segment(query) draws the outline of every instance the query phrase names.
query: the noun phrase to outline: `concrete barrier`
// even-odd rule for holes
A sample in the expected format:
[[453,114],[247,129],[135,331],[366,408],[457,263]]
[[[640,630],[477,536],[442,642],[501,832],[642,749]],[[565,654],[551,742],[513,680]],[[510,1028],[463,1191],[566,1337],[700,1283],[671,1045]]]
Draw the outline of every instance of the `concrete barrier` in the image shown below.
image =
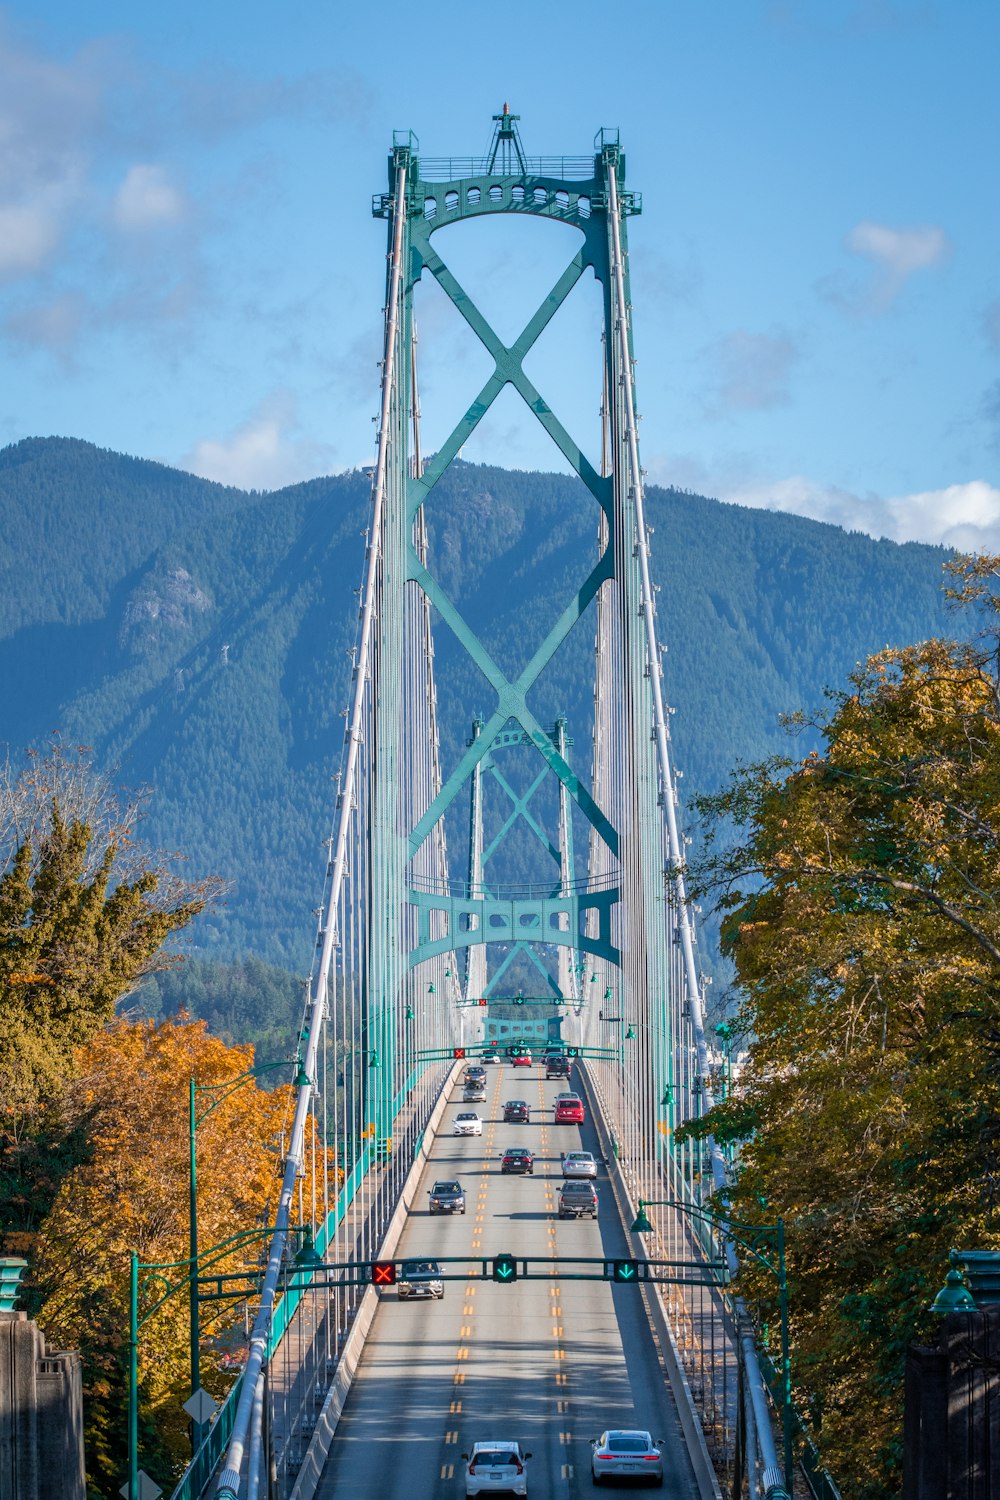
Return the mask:
[[[313,1500],[320,1480],[334,1435],[348,1397],[379,1300],[378,1292],[370,1286],[364,1293],[321,1410],[302,1465],[290,1495],[290,1500]],[[450,1070],[426,1125],[420,1147],[405,1181],[398,1204],[378,1250],[377,1259],[392,1259],[416,1196],[428,1149],[448,1102],[451,1089],[460,1071],[467,1064],[458,1061]]]
[[[659,1286],[655,1283],[647,1283],[642,1290],[652,1326],[657,1337],[667,1376],[674,1398],[701,1500],[722,1500],[721,1491],[673,1333]],[[610,1132],[583,1067],[577,1064],[577,1078],[581,1080],[600,1145],[608,1167],[609,1178],[632,1255],[644,1260],[648,1252],[639,1237],[628,1228],[634,1221],[638,1210],[612,1145]]]

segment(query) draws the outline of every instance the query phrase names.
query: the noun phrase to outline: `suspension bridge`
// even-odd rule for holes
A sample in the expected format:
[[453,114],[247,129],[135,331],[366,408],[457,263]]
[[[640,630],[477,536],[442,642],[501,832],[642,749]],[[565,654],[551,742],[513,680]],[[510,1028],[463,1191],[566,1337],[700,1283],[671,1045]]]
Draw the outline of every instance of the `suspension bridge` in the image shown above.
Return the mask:
[[[709,1035],[684,863],[638,437],[627,229],[642,200],[627,184],[619,133],[602,129],[584,156],[530,158],[505,104],[485,158],[424,159],[413,134],[397,132],[373,211],[387,226],[387,277],[378,439],[343,752],[299,1056],[295,1112],[274,1224],[245,1277],[216,1275],[204,1253],[191,1271],[194,1457],[173,1498],[464,1495],[465,1452],[492,1437],[522,1443],[531,1495],[575,1496],[591,1485],[592,1439],[605,1428],[644,1428],[663,1443],[664,1479],[676,1496],[837,1494],[828,1480],[794,1460],[781,1226],[733,1226],[707,1206],[728,1168],[715,1144],[677,1142],[678,1127],[712,1107],[724,1073],[720,1039]],[[475,610],[449,596],[433,542],[435,487],[506,388],[518,395],[579,479],[594,531],[589,570],[513,663],[477,627]],[[566,267],[510,344],[501,338],[444,259],[452,225],[498,215],[530,216],[566,242]],[[600,461],[594,463],[526,372],[525,360],[583,278],[596,278],[603,307]],[[493,370],[434,453],[422,451],[414,302],[420,280],[433,279],[489,355]],[[244,1295],[255,1309],[243,1372],[218,1412],[199,1387],[198,1311],[208,1300]],[[593,717],[586,726],[538,718],[536,690],[572,630],[593,640]],[[582,1146],[596,1157],[599,1210],[593,1221],[557,1218],[562,1153]],[[444,638],[485,701],[460,726],[441,723],[434,646]],[[762,1343],[731,1282],[747,1254],[774,1273],[771,1331]],[[453,1135],[463,1072],[474,1061],[488,1072],[481,1136]],[[586,1110],[583,1125],[556,1123],[553,1104],[568,1082],[539,1068],[541,1053],[561,1056]],[[442,1300],[401,1300],[396,1292],[404,1260],[436,1262]],[[157,1289],[133,1260],[132,1395],[141,1335]],[[460,1179],[468,1201],[462,1217],[430,1217],[426,1193],[438,1178]],[[128,1500],[159,1493],[143,1471],[133,1399]],[[536,1155],[531,1178],[501,1175],[498,1151],[516,1139]],[[532,1122],[505,1126],[501,1106],[512,1095],[528,1104]]]

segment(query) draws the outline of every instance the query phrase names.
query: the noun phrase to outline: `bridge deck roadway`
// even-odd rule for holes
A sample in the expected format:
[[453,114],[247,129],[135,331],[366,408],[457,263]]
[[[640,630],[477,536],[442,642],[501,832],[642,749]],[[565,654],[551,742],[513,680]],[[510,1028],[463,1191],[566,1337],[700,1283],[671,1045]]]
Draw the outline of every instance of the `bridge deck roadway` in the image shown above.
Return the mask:
[[[696,1490],[676,1411],[637,1287],[557,1280],[520,1282],[510,1287],[469,1280],[445,1282],[445,1298],[399,1301],[395,1292],[384,1292],[317,1492],[318,1500],[420,1500],[465,1496],[462,1455],[476,1440],[515,1439],[534,1455],[528,1466],[528,1496],[561,1499],[592,1493],[589,1440],[608,1426],[642,1426],[664,1441],[665,1495],[674,1500],[695,1500]],[[483,1138],[452,1136],[453,1117],[463,1107],[457,1086],[432,1148],[420,1192],[396,1253],[397,1258],[466,1255],[473,1259],[507,1251],[519,1256],[622,1256],[630,1253],[605,1172],[600,1169],[598,1220],[557,1220],[561,1151],[598,1148],[593,1129],[553,1124],[553,1102],[565,1081],[546,1082],[539,1066],[531,1068],[490,1067],[486,1104],[474,1106],[484,1121]],[[466,1216],[431,1216],[421,1205],[433,1180],[457,1177],[467,1190]],[[499,1158],[504,1146],[523,1144],[536,1151],[535,1176],[501,1176]],[[503,1101],[524,1098],[533,1108],[530,1126],[502,1123]],[[605,1485],[602,1493],[624,1496],[627,1488]]]

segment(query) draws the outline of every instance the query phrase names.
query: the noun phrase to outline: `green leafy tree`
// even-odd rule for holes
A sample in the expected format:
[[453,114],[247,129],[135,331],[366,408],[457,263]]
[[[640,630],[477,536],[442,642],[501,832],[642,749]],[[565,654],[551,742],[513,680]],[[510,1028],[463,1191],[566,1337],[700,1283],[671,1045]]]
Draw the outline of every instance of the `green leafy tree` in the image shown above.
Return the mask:
[[66,753],[57,742],[47,755],[33,755],[19,776],[8,767],[0,780],[0,1208],[2,1232],[31,1232],[51,1201],[60,1173],[74,1152],[74,1140],[53,1122],[60,1095],[75,1070],[74,1051],[114,1017],[116,1003],[147,973],[166,962],[161,950],[165,939],[193,919],[219,887],[217,881],[190,883],[173,873],[164,857],[142,848],[137,835],[143,799],[122,803],[106,779],[95,772],[85,751]]
[[[795,1381],[800,1405],[813,1416],[822,1453],[847,1495],[873,1499],[898,1494],[904,1351],[910,1339],[929,1332],[925,1310],[953,1245],[1000,1247],[1000,670],[995,589],[1000,559],[956,559],[953,602],[978,605],[991,628],[972,645],[936,640],[870,657],[820,726],[824,748],[801,761],[775,760],[739,771],[726,791],[701,803],[710,820],[739,830],[730,848],[711,846],[693,881],[698,895],[713,894],[723,914],[723,945],[735,966],[742,1002],[736,1023],[747,1047],[733,1092],[698,1128],[743,1142],[729,1205],[744,1222],[787,1221]],[[745,1289],[767,1307],[774,1290],[749,1266]]]

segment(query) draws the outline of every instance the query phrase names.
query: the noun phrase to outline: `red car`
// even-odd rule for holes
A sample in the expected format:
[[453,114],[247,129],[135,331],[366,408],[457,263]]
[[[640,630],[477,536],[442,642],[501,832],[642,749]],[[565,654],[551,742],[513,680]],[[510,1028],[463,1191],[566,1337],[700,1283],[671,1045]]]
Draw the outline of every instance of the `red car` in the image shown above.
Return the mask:
[[555,1123],[567,1123],[582,1124],[584,1120],[584,1107],[581,1098],[574,1094],[564,1094],[557,1097],[555,1105]]
[[520,1052],[513,1057],[512,1061],[514,1067],[528,1067],[532,1066],[532,1057],[530,1052]]

